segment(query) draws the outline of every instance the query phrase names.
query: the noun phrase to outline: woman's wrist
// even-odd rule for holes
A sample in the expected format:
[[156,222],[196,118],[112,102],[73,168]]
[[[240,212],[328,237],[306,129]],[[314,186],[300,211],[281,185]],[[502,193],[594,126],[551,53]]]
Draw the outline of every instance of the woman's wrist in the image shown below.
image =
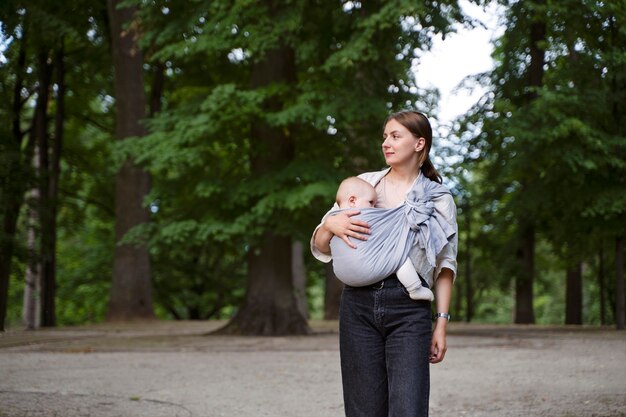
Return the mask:
[[333,236],[334,236],[332,232],[327,228],[325,222],[320,226],[315,233],[314,240],[315,247],[321,252],[326,254],[330,254],[330,242]]
[[435,323],[436,323],[436,327],[446,328],[448,324],[448,320],[442,317],[437,317]]
[[435,318],[436,320],[440,318],[447,319],[445,320],[449,321],[451,320],[451,316],[449,313],[439,312],[437,314],[436,312]]

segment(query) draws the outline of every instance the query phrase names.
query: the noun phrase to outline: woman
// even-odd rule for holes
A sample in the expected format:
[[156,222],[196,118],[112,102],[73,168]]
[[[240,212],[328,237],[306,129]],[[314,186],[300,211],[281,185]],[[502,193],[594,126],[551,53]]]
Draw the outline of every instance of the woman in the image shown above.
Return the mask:
[[[345,287],[342,294],[340,312],[340,350],[345,413],[347,417],[427,416],[429,397],[429,362],[434,364],[442,361],[446,352],[446,331],[452,286],[456,271],[457,235],[456,208],[451,195],[447,193],[433,200],[435,213],[452,226],[455,233],[436,255],[435,265],[429,264],[423,245],[415,244],[410,253],[410,257],[425,286],[435,288],[437,311],[435,330],[432,330],[431,302],[426,300],[412,300],[394,275],[374,285],[363,287]],[[432,142],[432,130],[426,117],[418,112],[404,111],[390,115],[385,122],[382,149],[388,168],[382,171],[366,173],[359,176],[374,186],[377,193],[377,207],[392,208],[403,203],[406,195],[421,175],[441,184],[441,178],[430,161],[429,154]],[[355,210],[325,217],[312,236],[311,247],[314,257],[326,263],[332,259],[329,242],[333,236],[339,237],[353,249],[359,240],[366,240],[370,232],[368,224],[354,217],[359,211]]]

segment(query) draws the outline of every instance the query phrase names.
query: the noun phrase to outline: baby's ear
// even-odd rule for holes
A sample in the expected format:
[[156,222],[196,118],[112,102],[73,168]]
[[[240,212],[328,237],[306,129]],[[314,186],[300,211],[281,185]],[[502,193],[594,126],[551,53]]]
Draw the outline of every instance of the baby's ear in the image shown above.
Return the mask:
[[350,207],[355,207],[357,198],[355,197],[357,196],[350,196],[348,200],[348,202]]

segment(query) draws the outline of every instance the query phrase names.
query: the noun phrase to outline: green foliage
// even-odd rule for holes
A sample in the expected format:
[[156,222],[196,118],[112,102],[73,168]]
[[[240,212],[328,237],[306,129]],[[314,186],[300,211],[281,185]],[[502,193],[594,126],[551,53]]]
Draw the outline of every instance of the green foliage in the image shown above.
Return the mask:
[[[531,222],[545,244],[536,248],[537,275],[535,307],[540,323],[558,322],[564,311],[564,270],[568,264],[593,261],[600,241],[624,234],[626,221],[626,144],[624,137],[623,105],[626,101],[626,83],[624,76],[626,9],[611,4],[578,0],[562,2],[506,2],[506,32],[497,40],[494,55],[497,65],[493,71],[475,78],[489,88],[489,92],[462,121],[461,130],[476,132],[467,143],[469,150],[463,165],[463,193],[472,202],[475,250],[472,260],[475,275],[483,273],[485,265],[492,265],[493,274],[506,278],[496,281],[501,287],[515,277],[516,226],[522,221]],[[540,47],[545,48],[545,62],[542,86],[529,88],[529,42],[532,24],[539,21],[546,22],[546,36]],[[554,259],[546,265],[540,262],[546,252]],[[593,304],[586,295],[586,311]],[[587,273],[584,281],[594,280]],[[598,322],[595,317],[584,320]]]
[[[306,241],[321,215],[331,202],[340,178],[366,170],[379,169],[382,163],[379,147],[380,124],[390,108],[417,106],[419,97],[414,96],[415,84],[409,71],[415,49],[428,48],[432,34],[450,31],[451,22],[462,17],[455,1],[437,9],[407,1],[364,3],[361,8],[343,10],[341,5],[299,1],[287,5],[266,3],[247,8],[247,2],[199,2],[183,6],[167,3],[155,3],[156,7],[142,8],[143,46],[150,50],[150,59],[166,63],[167,83],[163,110],[147,122],[151,134],[116,144],[116,160],[131,156],[152,174],[153,189],[145,204],[151,204],[154,212],[152,224],[132,231],[125,241],[148,242],[154,262],[157,299],[175,317],[182,316],[183,304],[205,305],[204,311],[217,311],[216,299],[235,305],[241,297],[247,252],[254,249],[260,236],[268,230]],[[250,83],[257,65],[269,53],[282,45],[293,50],[294,77],[253,88]],[[287,162],[271,166],[260,174],[252,168],[254,161],[282,148],[266,149],[251,127],[260,124],[270,127],[293,143],[293,155]],[[312,278],[313,288],[319,288],[319,279]],[[172,293],[184,301],[170,299]]]
[[[114,112],[106,3],[72,0],[54,2],[9,0],[0,4],[5,61],[0,63],[0,99],[11,104],[18,75],[23,77],[21,130],[30,129],[35,96],[37,53],[63,45],[66,52],[66,119],[58,220],[58,324],[73,324],[104,319],[114,250],[114,186],[116,167],[129,156],[152,174],[152,190],[144,202],[152,211],[151,223],[130,231],[123,242],[147,243],[151,254],[156,312],[161,318],[198,319],[231,317],[244,296],[247,256],[262,234],[270,230],[308,243],[311,231],[331,202],[340,178],[381,167],[380,142],[381,123],[389,111],[411,107],[432,114],[438,98],[436,92],[418,89],[410,69],[419,51],[429,49],[433,35],[451,33],[453,22],[466,22],[456,1],[415,1],[320,2],[297,0],[287,2],[128,0],[126,4],[140,6],[137,19],[146,60],[147,91],[156,93],[153,83],[162,67],[165,79],[160,111],[144,122],[151,134],[113,144]],[[475,320],[503,323],[510,322],[513,303],[511,280],[518,274],[516,257],[519,219],[531,219],[537,231],[535,307],[539,323],[561,323],[564,303],[564,268],[570,262],[585,262],[585,322],[599,323],[596,253],[600,244],[625,231],[626,169],[624,130],[626,17],[622,2],[566,1],[506,2],[506,33],[496,41],[496,70],[476,77],[490,89],[486,97],[459,123],[467,149],[463,162],[446,170],[456,186],[460,229],[459,278],[455,291],[462,291],[464,262],[471,261],[476,305]],[[28,163],[23,163],[28,135],[18,147],[8,147],[13,116],[8,105],[0,108],[0,210],[10,190],[28,189],[32,184]],[[533,22],[546,21],[546,62],[542,87],[528,87],[528,35]],[[21,217],[10,289],[9,322],[19,323],[26,258],[26,221]],[[290,50],[292,76],[259,87],[251,82],[260,62],[279,47]],[[274,148],[255,137],[253,126],[265,125],[294,146],[287,162],[269,166],[263,173],[252,168],[256,160],[281,150],[278,139]],[[322,317],[324,269],[307,257],[309,303],[314,318]],[[17,67],[21,36],[26,36],[26,66],[21,73]],[[468,254],[463,242],[470,235],[472,243]],[[607,294],[613,290],[607,279]]]
[[22,325],[22,309],[24,293],[23,289],[24,287],[24,277],[25,275],[24,264],[19,262],[15,262],[16,265],[13,268],[9,283],[8,306],[6,316],[5,329],[18,328]]

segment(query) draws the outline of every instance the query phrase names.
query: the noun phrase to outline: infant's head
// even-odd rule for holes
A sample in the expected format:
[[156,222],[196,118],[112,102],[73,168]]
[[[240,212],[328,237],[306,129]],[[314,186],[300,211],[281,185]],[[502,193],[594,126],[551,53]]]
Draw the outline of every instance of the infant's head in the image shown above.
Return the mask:
[[361,208],[374,207],[377,199],[377,195],[373,186],[367,182],[357,177],[350,177],[341,182],[336,195],[336,201],[340,208]]

